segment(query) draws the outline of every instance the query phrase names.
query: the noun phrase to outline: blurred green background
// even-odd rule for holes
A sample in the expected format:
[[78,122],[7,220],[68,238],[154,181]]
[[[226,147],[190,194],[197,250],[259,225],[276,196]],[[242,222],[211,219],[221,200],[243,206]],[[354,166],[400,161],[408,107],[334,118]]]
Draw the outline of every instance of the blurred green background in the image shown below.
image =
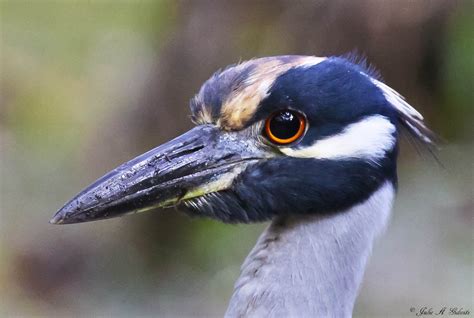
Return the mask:
[[400,187],[391,224],[375,248],[355,310],[355,316],[411,316],[409,307],[432,306],[458,306],[473,310],[473,157],[474,1],[435,0],[423,1],[396,0],[232,1],[0,1],[0,316],[158,316],[163,317],[222,316],[243,260],[265,225],[225,225],[209,220],[188,218],[173,210],[158,211],[108,221],[65,226],[51,226],[47,221],[63,203],[85,186],[115,166],[191,128],[187,102],[214,71],[228,64],[256,56],[287,54],[336,55],[356,50],[380,70],[386,82],[407,97],[408,101],[426,115],[427,123],[445,139],[438,156],[445,167],[440,166],[428,155],[419,155],[408,142],[403,142],[400,160]]

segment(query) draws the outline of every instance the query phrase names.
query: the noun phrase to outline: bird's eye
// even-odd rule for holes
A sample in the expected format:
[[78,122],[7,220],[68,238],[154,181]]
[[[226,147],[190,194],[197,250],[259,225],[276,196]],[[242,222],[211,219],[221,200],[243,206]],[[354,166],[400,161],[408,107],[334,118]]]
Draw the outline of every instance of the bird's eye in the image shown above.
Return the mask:
[[306,125],[306,118],[301,114],[295,111],[289,110],[282,110],[274,113],[268,117],[265,123],[265,134],[268,139],[272,142],[279,145],[284,145],[289,144],[297,140],[302,136],[305,131]]

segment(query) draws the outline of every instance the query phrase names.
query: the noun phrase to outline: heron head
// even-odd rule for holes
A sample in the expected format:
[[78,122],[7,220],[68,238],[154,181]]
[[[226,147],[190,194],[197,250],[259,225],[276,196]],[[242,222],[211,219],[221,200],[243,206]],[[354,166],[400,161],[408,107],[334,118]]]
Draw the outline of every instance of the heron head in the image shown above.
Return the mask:
[[75,223],[114,217],[161,207],[179,206],[189,214],[215,218],[225,222],[251,222],[268,220],[275,216],[289,214],[333,213],[365,200],[386,181],[396,183],[396,161],[399,129],[402,125],[423,142],[432,143],[430,132],[423,124],[423,118],[394,91],[376,78],[366,69],[343,58],[325,58],[302,56],[281,56],[256,59],[231,66],[213,75],[201,88],[190,104],[195,128],[172,140],[114,169],[78,194],[55,214],[51,223]]

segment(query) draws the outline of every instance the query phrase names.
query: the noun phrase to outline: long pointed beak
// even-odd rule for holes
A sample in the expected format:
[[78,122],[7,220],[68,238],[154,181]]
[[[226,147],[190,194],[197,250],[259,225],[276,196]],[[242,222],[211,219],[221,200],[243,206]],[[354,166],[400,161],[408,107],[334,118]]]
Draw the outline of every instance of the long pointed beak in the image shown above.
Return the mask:
[[158,207],[166,207],[173,206],[182,201],[209,193],[226,189],[231,185],[233,178],[249,165],[265,157],[265,152],[261,149],[250,138],[244,138],[236,133],[220,131],[217,127],[209,125],[202,125],[194,128],[182,135],[120,166],[107,174],[82,191],[66,204],[55,214],[50,223],[56,224],[77,223],[109,218],[152,209]]

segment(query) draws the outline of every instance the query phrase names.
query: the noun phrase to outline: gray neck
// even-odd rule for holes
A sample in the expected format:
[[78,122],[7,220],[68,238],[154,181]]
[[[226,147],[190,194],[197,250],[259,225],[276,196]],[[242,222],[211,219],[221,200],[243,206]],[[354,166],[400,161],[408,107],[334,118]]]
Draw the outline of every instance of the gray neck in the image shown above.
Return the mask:
[[366,263],[371,251],[374,240],[384,229],[389,218],[394,194],[393,184],[387,182],[366,201],[346,211],[328,216],[288,217],[275,220],[264,232],[242,266],[227,312],[225,317],[351,317],[354,304],[363,276]]

